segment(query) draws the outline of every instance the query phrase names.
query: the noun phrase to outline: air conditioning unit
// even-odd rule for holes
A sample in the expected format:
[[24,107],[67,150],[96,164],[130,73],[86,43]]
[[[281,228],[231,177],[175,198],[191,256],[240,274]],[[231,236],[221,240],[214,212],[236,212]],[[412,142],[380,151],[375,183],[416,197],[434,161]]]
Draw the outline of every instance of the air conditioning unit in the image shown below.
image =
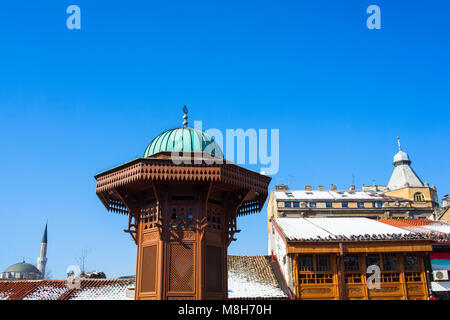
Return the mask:
[[448,270],[437,270],[433,271],[433,277],[434,281],[444,281],[449,280],[449,274]]

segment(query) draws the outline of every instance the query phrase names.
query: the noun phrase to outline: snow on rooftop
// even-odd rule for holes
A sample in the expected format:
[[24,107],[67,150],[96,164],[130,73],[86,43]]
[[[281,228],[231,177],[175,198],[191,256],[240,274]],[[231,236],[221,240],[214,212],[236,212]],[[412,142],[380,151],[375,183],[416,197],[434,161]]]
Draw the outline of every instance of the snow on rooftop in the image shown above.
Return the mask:
[[306,220],[326,230],[333,235],[350,236],[364,235],[367,234],[373,235],[384,234],[410,234],[410,232],[402,229],[381,223],[375,220],[361,217],[349,218],[318,218],[318,220],[311,218]]
[[288,294],[282,290],[270,263],[270,257],[261,255],[249,256],[244,256],[228,255],[227,259],[228,263],[228,298],[288,298]]
[[370,200],[377,201],[381,200],[398,199],[393,197],[387,196],[381,192],[370,191],[352,190],[337,191],[321,190],[290,190],[282,191],[278,190],[273,192],[274,196],[277,200],[326,200],[334,201],[339,200]]
[[96,286],[91,286],[79,289],[70,295],[69,300],[133,300],[126,295],[126,291],[129,284],[124,282],[120,283],[112,283],[104,285]]
[[129,300],[126,294],[127,287],[134,284],[134,279],[82,279],[79,289],[71,289],[67,287],[66,280],[0,280],[0,300],[81,300]]
[[57,287],[50,285],[44,285],[38,287],[29,294],[22,299],[25,300],[56,300],[62,295],[68,291],[68,287]]
[[287,238],[292,239],[297,239],[316,238],[320,237],[325,238],[329,236],[330,234],[324,230],[320,228],[314,224],[312,224],[307,220],[303,218],[276,218],[275,221],[280,227]]
[[334,218],[276,218],[275,221],[284,233],[288,240],[341,240],[386,240],[391,238],[398,239],[414,235],[406,230],[379,222],[368,218],[348,218],[344,217]]
[[394,226],[416,233],[420,233],[426,235],[430,239],[436,242],[450,242],[450,224],[445,223],[440,221],[434,221],[426,219],[384,219],[379,221],[380,222]]
[[258,282],[254,280],[248,278],[245,274],[228,271],[228,298],[287,298],[287,296],[279,287],[266,283]]
[[430,229],[433,231],[441,232],[443,233],[450,234],[450,224],[438,223],[432,223],[434,224],[425,225],[424,228],[429,229]]
[[10,294],[10,292],[0,292],[0,300],[9,300]]

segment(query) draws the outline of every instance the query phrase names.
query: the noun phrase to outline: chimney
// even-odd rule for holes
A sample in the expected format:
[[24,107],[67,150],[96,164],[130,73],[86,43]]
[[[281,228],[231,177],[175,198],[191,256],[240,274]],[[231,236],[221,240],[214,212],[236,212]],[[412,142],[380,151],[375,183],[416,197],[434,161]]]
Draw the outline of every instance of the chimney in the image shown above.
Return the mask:
[[330,190],[335,191],[336,189],[336,185],[332,184],[331,183],[331,187]]
[[311,185],[305,185],[305,190],[309,191],[313,190],[312,189]]
[[350,188],[350,190],[355,190],[355,185],[351,185]]
[[319,191],[323,191],[323,185],[319,185],[318,188]]
[[288,190],[288,186],[286,185],[276,185],[275,188],[275,190],[285,191]]

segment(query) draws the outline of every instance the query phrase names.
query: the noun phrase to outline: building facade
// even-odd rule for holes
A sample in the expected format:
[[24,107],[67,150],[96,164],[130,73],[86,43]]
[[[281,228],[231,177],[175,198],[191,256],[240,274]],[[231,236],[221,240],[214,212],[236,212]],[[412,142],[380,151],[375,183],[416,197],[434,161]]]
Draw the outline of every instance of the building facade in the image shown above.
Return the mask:
[[297,299],[306,300],[342,300],[346,299],[369,300],[426,300],[429,295],[425,264],[425,255],[432,250],[431,241],[424,236],[365,218],[300,218],[296,219],[286,218],[276,218],[269,221],[269,251],[278,262],[288,286]]
[[394,170],[387,185],[377,185],[363,186],[361,190],[357,190],[353,184],[349,189],[338,190],[335,185],[331,185],[330,190],[324,190],[323,185],[314,190],[310,185],[305,186],[304,190],[290,190],[287,185],[279,185],[271,192],[268,202],[268,219],[282,217],[365,217],[377,219],[388,218],[411,218],[420,219],[431,218],[439,206],[435,186],[430,187],[427,182],[423,183],[411,167],[411,161],[409,157],[401,148],[399,140],[398,145],[399,151],[394,157]]
[[450,225],[441,221],[406,219],[402,220],[394,219],[389,219],[387,220],[380,220],[380,222],[401,228],[410,231],[423,234],[432,240],[432,247],[433,251],[424,256],[426,270],[430,281],[430,290],[435,297],[442,300],[450,300]]

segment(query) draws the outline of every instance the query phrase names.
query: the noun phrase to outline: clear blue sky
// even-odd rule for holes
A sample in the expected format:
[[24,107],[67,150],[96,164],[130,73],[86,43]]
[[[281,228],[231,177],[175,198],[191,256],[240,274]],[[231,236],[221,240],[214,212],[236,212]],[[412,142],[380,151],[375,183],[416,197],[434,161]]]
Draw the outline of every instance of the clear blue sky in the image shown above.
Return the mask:
[[[96,196],[94,174],[141,156],[150,140],[164,130],[181,125],[182,105],[188,104],[190,120],[202,120],[205,128],[278,128],[280,132],[280,171],[273,179],[270,189],[281,178],[290,177],[291,188],[336,184],[340,188],[349,188],[354,173],[357,186],[371,183],[386,184],[393,169],[392,158],[396,151],[396,136],[401,135],[403,148],[412,158],[412,165],[422,180],[437,186],[439,197],[450,192],[449,160],[450,42],[448,16],[450,5],[447,1],[209,1],[74,1],[3,2],[0,6],[0,125],[1,148],[0,165],[0,272],[23,258],[35,264],[45,222],[49,220],[48,267],[55,278],[63,278],[67,266],[75,263],[83,248],[88,249],[87,268],[103,270],[111,277],[135,273],[136,246],[122,230],[127,226],[127,217],[107,212]],[[260,213],[240,219],[239,226],[243,231],[229,249],[230,254],[266,254],[266,209]],[[81,7],[82,30],[67,30],[66,9],[72,3]],[[381,30],[367,30],[365,10],[372,3],[381,7]]]

